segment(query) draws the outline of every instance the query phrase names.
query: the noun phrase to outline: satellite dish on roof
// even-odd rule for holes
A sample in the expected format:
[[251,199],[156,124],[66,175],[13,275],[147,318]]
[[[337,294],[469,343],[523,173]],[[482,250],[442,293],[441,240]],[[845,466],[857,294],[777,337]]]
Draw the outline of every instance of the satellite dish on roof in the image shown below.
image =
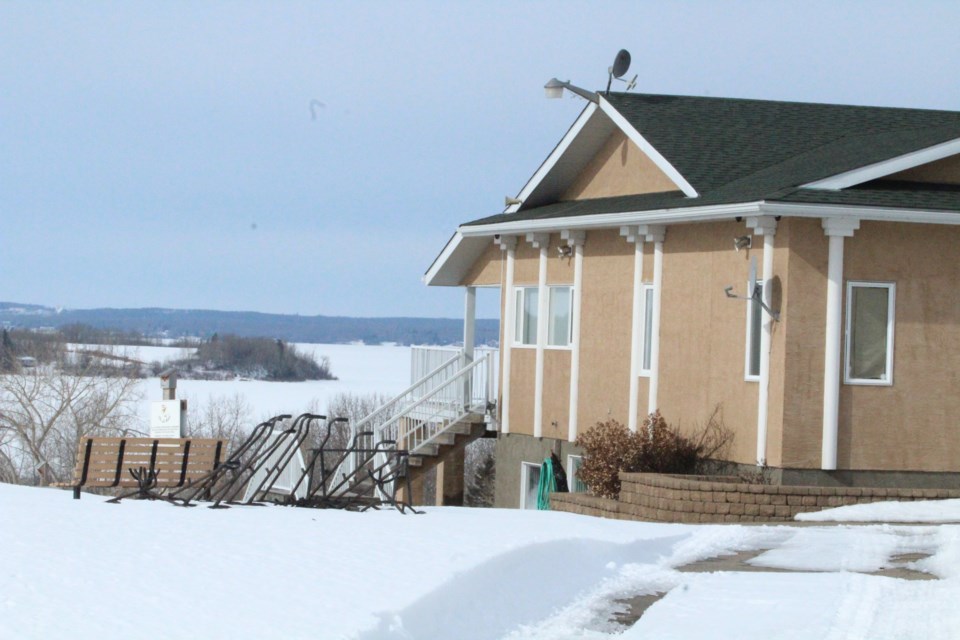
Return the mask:
[[626,49],[621,49],[618,53],[612,66],[609,70],[609,72],[613,77],[620,78],[628,71],[631,61],[630,53]]
[[608,68],[608,76],[607,94],[609,94],[613,78],[615,78],[628,84],[627,91],[631,90],[636,85],[636,75],[629,81],[621,79],[630,67],[631,59],[630,53],[626,49],[621,49],[618,53],[612,66]]

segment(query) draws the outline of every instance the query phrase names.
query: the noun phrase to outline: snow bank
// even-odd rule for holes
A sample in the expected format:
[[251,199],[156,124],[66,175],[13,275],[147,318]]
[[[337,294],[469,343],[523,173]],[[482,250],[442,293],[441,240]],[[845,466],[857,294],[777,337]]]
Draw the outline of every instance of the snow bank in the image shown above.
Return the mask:
[[947,522],[960,523],[960,499],[947,499],[945,500],[930,500],[907,502],[880,502],[845,506],[814,512],[798,514],[795,519],[800,521],[819,522],[927,522],[942,523]]

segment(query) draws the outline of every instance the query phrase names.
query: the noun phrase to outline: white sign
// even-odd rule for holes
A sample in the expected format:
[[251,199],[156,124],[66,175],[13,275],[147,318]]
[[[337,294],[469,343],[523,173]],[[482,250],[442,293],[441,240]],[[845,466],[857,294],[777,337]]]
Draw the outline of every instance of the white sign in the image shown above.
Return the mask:
[[181,412],[181,400],[165,400],[152,402],[150,428],[150,437],[155,438],[178,438],[182,437],[182,430],[183,416]]

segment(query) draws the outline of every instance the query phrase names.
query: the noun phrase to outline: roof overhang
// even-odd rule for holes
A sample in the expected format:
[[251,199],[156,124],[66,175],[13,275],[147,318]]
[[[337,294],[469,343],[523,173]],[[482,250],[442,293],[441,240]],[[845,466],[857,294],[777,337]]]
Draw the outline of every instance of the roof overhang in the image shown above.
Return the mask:
[[461,226],[424,276],[424,283],[433,286],[459,286],[471,267],[496,236],[519,236],[529,233],[558,233],[564,230],[606,229],[639,224],[679,224],[709,222],[759,216],[784,216],[802,218],[825,219],[837,218],[858,220],[928,224],[960,225],[960,212],[896,208],[754,201],[734,204],[641,211],[634,211],[533,220],[521,220],[485,225]]

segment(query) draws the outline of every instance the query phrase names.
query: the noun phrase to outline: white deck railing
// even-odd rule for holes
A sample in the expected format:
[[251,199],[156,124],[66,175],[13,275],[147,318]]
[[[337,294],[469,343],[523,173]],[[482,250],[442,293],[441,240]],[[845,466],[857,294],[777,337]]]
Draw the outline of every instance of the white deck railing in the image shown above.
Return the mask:
[[[443,431],[472,414],[484,415],[496,393],[494,378],[498,361],[496,350],[486,349],[475,351],[473,362],[467,362],[464,353],[457,349],[447,349],[413,347],[411,371],[420,374],[427,366],[433,366],[403,392],[351,426],[351,440],[366,431],[373,435],[360,438],[358,442],[363,448],[372,449],[384,441],[395,441],[398,447],[416,453],[417,449],[429,444]],[[342,464],[340,477],[353,474],[362,458],[351,456]]]

